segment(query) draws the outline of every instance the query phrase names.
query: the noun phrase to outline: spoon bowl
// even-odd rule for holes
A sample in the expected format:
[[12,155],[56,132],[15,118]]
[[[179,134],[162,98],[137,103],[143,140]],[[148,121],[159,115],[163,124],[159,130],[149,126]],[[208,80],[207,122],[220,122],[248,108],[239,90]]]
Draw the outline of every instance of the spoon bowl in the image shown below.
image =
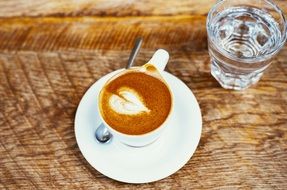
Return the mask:
[[102,122],[99,127],[96,130],[95,136],[98,141],[98,142],[102,143],[106,143],[110,142],[111,138],[112,140],[112,135],[108,130]]

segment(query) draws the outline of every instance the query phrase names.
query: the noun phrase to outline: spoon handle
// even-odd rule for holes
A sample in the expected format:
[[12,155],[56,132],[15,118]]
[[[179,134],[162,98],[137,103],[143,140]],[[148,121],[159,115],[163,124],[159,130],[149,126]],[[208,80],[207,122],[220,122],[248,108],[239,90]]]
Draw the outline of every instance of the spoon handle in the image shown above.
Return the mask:
[[130,68],[132,66],[136,56],[138,54],[140,47],[142,43],[142,37],[141,39],[140,37],[136,39],[135,43],[129,58],[128,63],[126,67],[126,69]]

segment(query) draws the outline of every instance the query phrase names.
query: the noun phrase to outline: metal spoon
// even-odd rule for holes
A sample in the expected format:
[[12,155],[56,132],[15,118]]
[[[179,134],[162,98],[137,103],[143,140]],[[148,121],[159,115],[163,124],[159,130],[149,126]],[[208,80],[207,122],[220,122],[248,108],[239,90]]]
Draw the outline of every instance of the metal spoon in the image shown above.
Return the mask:
[[[103,143],[107,143],[112,139],[112,135],[108,130],[102,122],[96,130],[95,136],[98,142]],[[137,38],[135,42],[134,46],[130,55],[128,62],[126,66],[126,69],[130,68],[133,65],[135,58],[139,51],[140,47],[142,43],[142,38]]]

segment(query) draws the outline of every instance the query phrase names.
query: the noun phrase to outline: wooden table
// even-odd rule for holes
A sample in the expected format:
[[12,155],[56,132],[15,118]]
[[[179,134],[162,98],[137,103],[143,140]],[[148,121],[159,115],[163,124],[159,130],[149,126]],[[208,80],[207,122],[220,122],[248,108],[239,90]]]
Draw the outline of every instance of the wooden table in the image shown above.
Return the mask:
[[[120,0],[116,1],[90,0],[77,1],[63,0],[52,0],[26,1],[16,0],[0,2],[0,179],[0,189],[144,189],[148,188],[161,189],[254,189],[287,189],[287,50],[286,46],[275,59],[274,62],[257,85],[245,91],[232,91],[221,88],[210,73],[209,58],[207,50],[205,22],[207,13],[214,1],[203,0],[187,1],[144,0],[140,2]],[[126,64],[134,39],[141,35],[144,39],[143,46],[136,61],[137,65],[144,64],[158,47],[170,51],[170,59],[167,70],[184,81],[193,92],[199,102],[203,117],[203,129],[200,143],[193,157],[181,170],[169,177],[157,182],[140,185],[134,185],[117,182],[104,176],[91,167],[84,159],[76,143],[74,132],[74,117],[79,101],[89,86],[104,75],[122,67]],[[282,9],[287,13],[287,0],[276,0]]]

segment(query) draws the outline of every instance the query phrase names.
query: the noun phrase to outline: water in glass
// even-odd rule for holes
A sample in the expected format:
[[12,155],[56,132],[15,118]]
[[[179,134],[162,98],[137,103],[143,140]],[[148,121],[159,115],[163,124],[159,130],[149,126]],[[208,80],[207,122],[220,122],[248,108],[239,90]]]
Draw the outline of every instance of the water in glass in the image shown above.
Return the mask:
[[244,89],[257,82],[262,75],[264,70],[271,64],[271,60],[281,47],[283,45],[282,40],[285,40],[285,34],[281,32],[280,24],[266,10],[262,10],[251,6],[232,6],[219,11],[213,15],[209,15],[209,20],[207,24],[209,47],[209,51],[211,58],[211,73],[219,82],[224,88],[240,90]]

